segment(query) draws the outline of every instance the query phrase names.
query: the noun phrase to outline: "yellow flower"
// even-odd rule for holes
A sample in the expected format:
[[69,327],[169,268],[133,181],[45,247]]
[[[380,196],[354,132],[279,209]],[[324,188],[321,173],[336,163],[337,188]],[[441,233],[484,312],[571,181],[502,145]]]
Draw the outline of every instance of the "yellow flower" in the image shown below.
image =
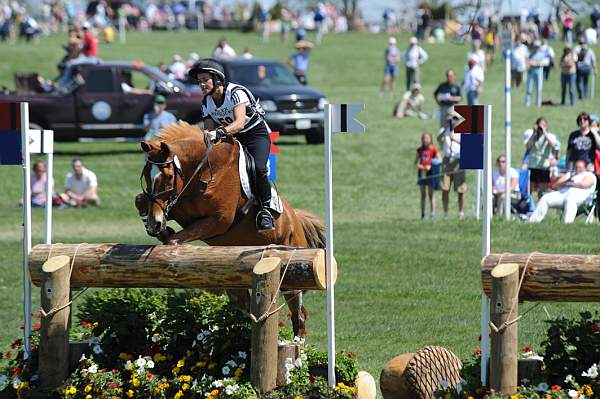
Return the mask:
[[293,398],[296,399],[301,399],[303,398],[299,395],[297,395]]
[[518,399],[519,397],[520,396],[516,394],[512,394],[510,397],[510,399]]
[[172,369],[173,374],[175,374],[179,373],[181,369],[179,368],[181,367],[176,367]]
[[212,362],[208,365],[208,369],[214,369],[217,365],[216,363]]
[[89,395],[86,395],[85,399],[92,399],[92,396],[88,394]]
[[234,374],[235,378],[238,379],[240,378],[243,373],[243,369],[242,369],[238,367],[235,371]]
[[587,397],[591,397],[593,395],[593,391],[590,385],[589,384],[585,384],[583,387],[584,392],[585,390],[585,394]]
[[131,398],[132,396],[133,398],[134,394],[133,390],[129,389],[126,393],[127,396]]
[[89,385],[86,385],[84,389],[85,393],[89,393],[92,389],[93,388]]
[[183,392],[180,390],[174,395],[174,399],[179,399],[182,395],[183,397]]
[[181,367],[180,368],[184,366],[185,364],[185,359],[180,359],[177,363],[177,367]]
[[156,362],[163,361],[167,359],[166,356],[160,353],[156,353],[155,355],[154,353],[153,360]]
[[191,376],[189,375],[185,375],[183,376],[182,377],[184,382],[189,383],[191,380]]
[[476,399],[472,396],[468,396],[467,399]]
[[74,395],[76,392],[77,391],[75,387],[74,386],[70,386],[65,392],[70,395]]
[[197,362],[196,362],[195,366],[199,368],[202,367],[206,366],[207,361],[199,361]]
[[218,395],[219,393],[220,392],[216,389],[210,392],[210,394],[214,396]]
[[184,391],[188,389],[189,389],[190,385],[186,383],[185,382],[182,386],[182,390],[184,390]]
[[135,387],[139,387],[140,383],[140,380],[136,378],[134,378],[133,380],[132,378],[132,382],[131,380],[133,386]]

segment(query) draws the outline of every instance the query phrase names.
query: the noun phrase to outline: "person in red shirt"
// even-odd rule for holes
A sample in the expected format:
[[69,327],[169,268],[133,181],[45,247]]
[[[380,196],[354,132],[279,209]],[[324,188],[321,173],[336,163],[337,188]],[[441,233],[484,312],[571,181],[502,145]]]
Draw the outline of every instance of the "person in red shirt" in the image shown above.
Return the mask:
[[83,52],[86,57],[98,57],[98,48],[97,39],[91,29],[91,26],[89,22],[85,22],[81,25],[84,32],[83,42],[84,42]]
[[439,158],[438,150],[432,143],[432,135],[428,132],[424,132],[421,139],[422,141],[421,145],[416,151],[417,153],[415,163],[417,165],[418,175],[418,184],[420,188],[420,199],[421,219],[425,219],[425,208],[426,190],[429,197],[431,213],[431,220],[435,219],[435,199],[433,195],[433,186],[432,161]]

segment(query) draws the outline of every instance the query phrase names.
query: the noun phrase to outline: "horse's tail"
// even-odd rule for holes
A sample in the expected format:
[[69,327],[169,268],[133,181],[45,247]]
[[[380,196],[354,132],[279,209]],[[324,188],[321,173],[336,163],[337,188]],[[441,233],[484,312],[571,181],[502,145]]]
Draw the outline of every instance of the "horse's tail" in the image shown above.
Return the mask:
[[325,230],[325,226],[319,218],[311,213],[301,209],[295,209],[295,212],[300,220],[305,237],[309,248],[325,248],[326,244]]

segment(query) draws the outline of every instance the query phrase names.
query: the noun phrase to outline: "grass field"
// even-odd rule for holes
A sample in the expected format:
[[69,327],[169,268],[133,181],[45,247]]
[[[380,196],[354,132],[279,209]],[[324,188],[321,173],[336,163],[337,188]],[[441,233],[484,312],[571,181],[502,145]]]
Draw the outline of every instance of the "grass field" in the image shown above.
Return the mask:
[[[331,102],[366,103],[367,108],[360,118],[367,126],[368,133],[334,136],[334,194],[336,255],[340,268],[336,294],[337,348],[357,352],[360,366],[378,377],[382,365],[393,356],[431,344],[446,346],[464,359],[478,346],[480,298],[479,267],[481,248],[481,222],[473,219],[473,183],[466,201],[467,219],[458,221],[454,194],[449,220],[419,221],[414,155],[423,130],[437,131],[437,121],[398,120],[391,117],[396,98],[378,96],[386,37],[382,35],[353,33],[328,36],[311,54],[309,85],[322,89]],[[133,197],[139,190],[138,180],[143,160],[136,144],[128,143],[58,143],[55,175],[59,187],[73,157],[81,157],[98,176],[103,204],[99,209],[55,210],[54,242],[98,242],[155,243],[147,237],[133,207]],[[21,211],[16,204],[21,188],[19,167],[0,168],[3,189],[0,193],[0,344],[3,348],[20,333],[22,292],[21,249]],[[598,253],[599,225],[584,225],[582,221],[566,226],[559,223],[558,213],[552,213],[546,223],[535,225],[495,220],[492,227],[492,252],[513,252]],[[323,146],[306,146],[302,137],[281,139],[277,188],[295,205],[323,216],[324,204],[323,171]],[[115,44],[101,46],[100,53],[103,59],[140,59],[153,64],[177,54],[209,54],[222,32],[128,34],[128,45]],[[524,87],[513,90],[513,165],[518,167],[523,151],[521,135],[541,114],[548,119],[550,130],[560,137],[565,151],[567,135],[576,128],[575,119],[578,111],[600,112],[599,99],[567,107],[524,108]],[[37,71],[51,77],[62,54],[60,47],[67,37],[60,35],[42,39],[41,45],[0,45],[0,85],[12,86],[13,72]],[[433,90],[444,78],[445,68],[454,67],[461,77],[468,46],[448,42],[444,45],[426,44],[431,59],[423,66],[421,74],[428,112],[434,110]],[[493,135],[494,157],[504,150],[503,69],[500,56],[487,73],[482,103],[494,104]],[[274,38],[268,44],[260,43],[257,35],[226,32],[226,36],[237,51],[249,46],[256,56],[283,60],[292,53],[292,47]],[[310,313],[308,342],[326,348],[325,293],[312,293],[306,296]],[[546,313],[540,306],[519,322],[521,343],[537,348],[544,335]],[[549,315],[575,315],[579,310],[593,308],[585,304],[544,304]],[[559,98],[559,79],[556,69],[544,88],[544,98]],[[34,242],[43,240],[43,211],[34,211]],[[559,43],[553,43],[558,55],[563,48]],[[399,77],[399,86],[403,86],[403,71]],[[405,44],[407,36],[401,36],[399,42]],[[436,197],[441,210],[440,193]]]

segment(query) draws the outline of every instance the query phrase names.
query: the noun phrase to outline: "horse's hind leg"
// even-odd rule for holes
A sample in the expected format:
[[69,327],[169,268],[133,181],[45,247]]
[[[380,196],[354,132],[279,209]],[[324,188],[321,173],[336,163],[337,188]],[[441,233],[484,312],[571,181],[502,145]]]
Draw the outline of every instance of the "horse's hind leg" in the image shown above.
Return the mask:
[[294,335],[299,337],[303,337],[307,335],[306,324],[307,312],[303,305],[303,291],[288,291],[283,293],[291,313],[291,318],[293,329]]

